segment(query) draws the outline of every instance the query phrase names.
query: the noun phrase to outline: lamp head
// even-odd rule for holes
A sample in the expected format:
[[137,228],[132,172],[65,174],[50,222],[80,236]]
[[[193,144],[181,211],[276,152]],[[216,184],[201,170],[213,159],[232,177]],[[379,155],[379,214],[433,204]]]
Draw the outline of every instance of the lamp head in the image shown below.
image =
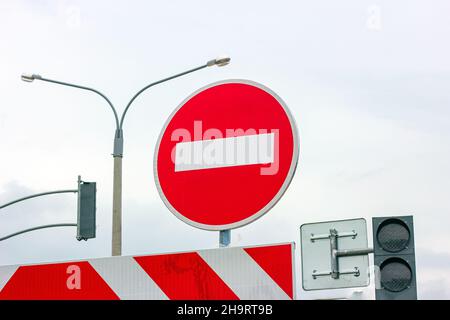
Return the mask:
[[211,60],[207,62],[207,66],[212,66],[216,65],[220,67],[228,65],[230,63],[231,59],[232,58],[228,57],[224,56],[226,57],[219,57],[215,59]]
[[32,82],[36,79],[41,79],[41,76],[36,74],[22,74],[21,77],[22,80],[26,82]]

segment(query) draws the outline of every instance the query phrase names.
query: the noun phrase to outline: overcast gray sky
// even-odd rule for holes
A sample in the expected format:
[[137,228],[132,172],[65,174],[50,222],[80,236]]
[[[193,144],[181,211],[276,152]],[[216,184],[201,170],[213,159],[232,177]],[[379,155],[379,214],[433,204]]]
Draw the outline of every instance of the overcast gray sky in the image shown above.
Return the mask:
[[[125,123],[123,218],[123,255],[146,254],[218,247],[218,234],[193,228],[180,221],[166,209],[156,190],[152,169],[155,143],[165,120],[183,99],[198,88],[215,81],[230,78],[250,79],[268,86],[284,99],[297,121],[300,138],[300,157],[297,172],[286,194],[272,210],[256,222],[232,232],[232,246],[292,241],[299,242],[299,226],[308,222],[365,217],[371,230],[371,216],[414,214],[419,298],[450,298],[450,199],[450,26],[448,1],[365,1],[207,1],[87,1],[5,0],[0,2],[0,171],[0,204],[30,193],[75,187],[77,175],[98,183],[98,220],[97,239],[77,243],[74,229],[50,229],[24,235],[0,243],[0,265],[19,264],[108,256],[110,252],[112,194],[112,142],[114,131],[113,116],[104,101],[95,95],[75,89],[38,82],[30,84],[20,81],[20,73],[27,72],[94,87],[105,93],[120,111],[136,91],[148,83],[201,64],[220,54],[230,54],[232,64],[224,68],[210,68],[151,89],[136,101]],[[76,221],[76,196],[68,194],[36,199],[2,210],[0,217],[0,235],[39,224]],[[349,294],[349,290],[309,293],[301,290],[299,252],[297,252],[297,297],[308,299],[328,295],[337,297]],[[363,289],[365,297],[372,297],[372,288]]]

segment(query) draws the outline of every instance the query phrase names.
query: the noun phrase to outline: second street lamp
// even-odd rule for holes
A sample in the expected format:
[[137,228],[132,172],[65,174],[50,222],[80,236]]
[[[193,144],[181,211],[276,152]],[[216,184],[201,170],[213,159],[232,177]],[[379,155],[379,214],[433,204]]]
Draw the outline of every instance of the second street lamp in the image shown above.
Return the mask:
[[114,160],[113,193],[113,209],[112,232],[112,256],[120,256],[122,253],[122,168],[123,146],[123,127],[124,119],[131,105],[139,95],[149,88],[156,85],[179,77],[211,66],[224,66],[230,63],[230,57],[221,57],[209,61],[203,65],[149,84],[137,92],[131,99],[126,106],[119,121],[118,113],[110,100],[102,93],[92,88],[45,78],[37,74],[24,74],[20,77],[23,81],[32,82],[35,80],[39,80],[85,90],[93,92],[99,95],[108,103],[112,110],[115,118],[116,128],[114,138],[114,143],[113,156]]

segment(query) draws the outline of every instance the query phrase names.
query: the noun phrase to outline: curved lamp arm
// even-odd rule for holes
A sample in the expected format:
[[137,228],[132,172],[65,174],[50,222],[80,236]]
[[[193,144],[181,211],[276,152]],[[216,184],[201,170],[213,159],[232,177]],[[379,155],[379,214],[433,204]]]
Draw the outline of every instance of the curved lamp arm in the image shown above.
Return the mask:
[[0,205],[0,209],[4,208],[10,205],[29,199],[46,195],[61,193],[76,193],[79,191],[75,189],[72,190],[62,190],[52,191],[35,194],[17,199],[2,205]]
[[128,103],[126,107],[123,112],[120,122],[119,126],[120,130],[122,130],[124,119],[127,112],[130,106],[139,95],[149,88],[156,85],[170,80],[179,77],[196,71],[207,67],[208,65],[206,64],[201,66],[200,66],[178,74],[158,81],[152,83],[146,86],[137,92]]
[[163,79],[152,83],[146,86],[137,92],[131,99],[128,103],[122,114],[120,122],[119,129],[122,130],[125,116],[129,108],[136,98],[147,89],[156,85],[182,76],[202,69],[208,67],[216,65],[220,67],[229,64],[231,59],[228,57],[219,57],[221,58],[214,59],[209,61],[205,64],[195,68],[186,71],[169,77]]
[[119,127],[119,121],[117,112],[110,100],[102,93],[99,91],[92,88],[74,84],[64,82],[45,78],[39,75],[35,74],[29,75],[23,74],[21,77],[22,80],[27,82],[31,82],[35,80],[39,80],[57,84],[72,87],[89,91],[93,92],[97,94],[103,98],[108,103],[112,110],[114,114],[116,124],[116,128],[118,131]]
[[116,110],[110,100],[103,94],[97,90],[87,87],[50,79],[48,79],[36,74],[23,74],[21,77],[22,81],[31,82],[35,80],[40,80],[48,82],[72,87],[90,91],[99,95],[107,101],[114,114],[116,125],[116,131],[115,135],[113,157],[122,157],[123,151],[123,136],[122,129],[125,116],[134,100],[142,93],[149,88],[158,84],[171,80],[207,67],[213,66],[215,65],[220,67],[229,64],[231,59],[228,57],[220,57],[209,61],[205,64],[195,68],[186,71],[163,79],[152,83],[143,88],[134,95],[128,103],[122,114],[120,122]]
[[56,224],[44,225],[31,228],[19,231],[12,234],[7,235],[2,237],[0,237],[0,241],[3,241],[18,235],[29,232],[41,229],[58,227],[77,226],[77,224],[75,223],[59,223],[61,224]]

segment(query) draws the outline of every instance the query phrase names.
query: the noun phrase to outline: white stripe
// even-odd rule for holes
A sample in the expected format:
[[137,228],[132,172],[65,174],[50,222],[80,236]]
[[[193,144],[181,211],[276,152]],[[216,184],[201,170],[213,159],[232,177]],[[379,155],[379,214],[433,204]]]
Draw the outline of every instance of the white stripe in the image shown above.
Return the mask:
[[197,252],[205,261],[231,289],[240,299],[261,300],[290,300],[290,298],[268,274],[241,248],[225,248],[220,250],[207,250]]
[[184,171],[248,165],[259,164],[266,164],[274,162],[274,133],[264,134],[246,135],[235,137],[221,138],[209,140],[201,140],[189,142],[181,142],[176,144],[175,151],[175,172]]
[[167,300],[168,298],[160,288],[132,257],[114,257],[110,258],[89,260],[89,262],[93,267],[117,295],[124,300]]
[[1,267],[0,268],[0,292],[2,291],[5,285],[6,285],[13,275],[17,270],[19,266],[3,266]]

